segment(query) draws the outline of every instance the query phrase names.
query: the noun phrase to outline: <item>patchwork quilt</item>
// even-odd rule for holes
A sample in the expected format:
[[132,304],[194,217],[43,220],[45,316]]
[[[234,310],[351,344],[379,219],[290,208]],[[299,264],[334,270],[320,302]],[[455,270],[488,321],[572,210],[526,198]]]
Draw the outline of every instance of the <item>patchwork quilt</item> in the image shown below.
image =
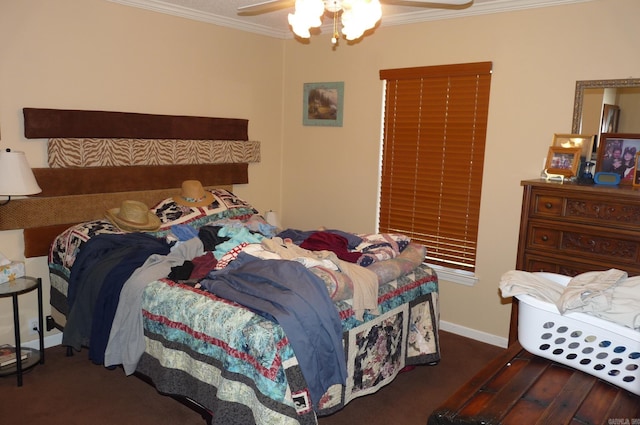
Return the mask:
[[[213,424],[316,424],[317,417],[334,413],[355,398],[373,393],[392,381],[407,365],[436,364],[440,359],[438,336],[438,281],[435,272],[423,263],[424,249],[397,235],[357,235],[358,249],[366,265],[378,278],[378,314],[366,311],[362,320],[357,318],[352,305],[353,284],[349,277],[330,267],[319,266],[313,273],[322,279],[339,316],[348,377],[345,383],[331,386],[319,401],[312,402],[300,363],[283,328],[276,322],[235,302],[217,296],[188,282],[163,278],[149,282],[144,288],[141,307],[145,349],[135,371],[149,378],[161,393],[187,398],[211,413]],[[199,227],[213,223],[230,227],[242,222],[266,238],[271,237],[262,220],[255,220],[255,209],[228,191],[216,192],[216,203],[206,208],[181,209],[169,199],[153,208],[164,224],[154,235],[160,238],[172,238],[172,228],[178,224]],[[119,230],[105,219],[72,227],[58,237],[52,246],[49,257],[52,307],[66,316],[69,312],[67,293],[74,261],[84,244],[97,234],[119,234]],[[238,243],[220,258],[221,262],[232,262],[236,252],[251,244]]]

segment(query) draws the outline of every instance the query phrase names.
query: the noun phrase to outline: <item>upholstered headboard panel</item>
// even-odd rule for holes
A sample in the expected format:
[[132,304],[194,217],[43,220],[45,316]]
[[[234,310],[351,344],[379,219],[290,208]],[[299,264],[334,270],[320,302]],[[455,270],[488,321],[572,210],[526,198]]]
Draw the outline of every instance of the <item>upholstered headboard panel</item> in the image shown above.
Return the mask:
[[[248,184],[248,163],[141,165],[107,167],[35,168],[33,172],[43,192],[25,199],[15,199],[0,208],[0,230],[24,229],[25,256],[30,257],[47,255],[49,246],[54,237],[72,224],[104,217],[104,210],[119,206],[124,199],[137,199],[151,206],[163,199],[179,194],[182,180],[197,179],[206,187],[223,187],[232,188],[232,184]],[[237,119],[158,115],[115,112],[24,108],[26,138],[80,137],[85,138],[122,138],[196,140],[248,140],[247,134],[248,120]]]
[[248,140],[248,120],[240,119],[163,115],[102,111],[68,110],[33,108],[23,108],[26,138],[71,138],[76,137],[101,138],[179,139],[211,140]]
[[59,196],[138,191],[153,190],[172,188],[180,188],[182,181],[192,179],[200,180],[204,186],[241,184],[248,183],[247,163],[237,164],[199,164],[177,165],[111,167],[65,168],[61,169],[49,168],[39,168],[33,169],[34,174],[43,192],[34,196],[37,198]]

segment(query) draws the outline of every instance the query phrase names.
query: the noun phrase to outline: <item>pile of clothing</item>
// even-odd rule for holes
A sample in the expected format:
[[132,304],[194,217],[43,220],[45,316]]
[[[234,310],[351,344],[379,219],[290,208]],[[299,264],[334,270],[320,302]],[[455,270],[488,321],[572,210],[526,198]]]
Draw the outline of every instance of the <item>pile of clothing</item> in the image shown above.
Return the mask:
[[612,269],[604,271],[595,271],[583,273],[572,278],[565,286],[541,274],[515,270],[507,272],[501,278],[500,287],[503,297],[508,297],[526,294],[542,301],[548,302],[556,305],[561,314],[572,312],[586,313],[640,331],[640,276],[629,277],[626,272],[616,269]]

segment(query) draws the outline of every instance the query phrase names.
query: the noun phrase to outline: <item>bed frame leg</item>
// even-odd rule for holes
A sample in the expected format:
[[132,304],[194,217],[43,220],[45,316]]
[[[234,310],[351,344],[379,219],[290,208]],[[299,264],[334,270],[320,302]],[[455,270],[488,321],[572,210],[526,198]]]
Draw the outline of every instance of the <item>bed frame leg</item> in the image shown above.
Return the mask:
[[211,414],[207,414],[203,413],[202,416],[202,417],[205,421],[207,425],[212,425],[212,420],[213,418]]
[[[51,315],[47,315],[49,316],[46,316],[46,327],[47,331],[50,331],[54,329],[54,328],[60,330],[60,331],[64,331],[64,327],[58,324],[55,320]],[[70,357],[73,356],[73,350],[71,346],[67,346],[66,349],[66,357]]]

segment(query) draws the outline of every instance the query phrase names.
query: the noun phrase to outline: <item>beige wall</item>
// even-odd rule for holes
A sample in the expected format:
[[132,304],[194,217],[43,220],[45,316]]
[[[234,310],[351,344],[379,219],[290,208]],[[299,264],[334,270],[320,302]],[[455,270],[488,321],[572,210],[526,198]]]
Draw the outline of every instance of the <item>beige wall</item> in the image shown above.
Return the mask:
[[[107,110],[149,113],[195,115],[249,119],[249,137],[262,143],[262,162],[249,167],[250,185],[236,186],[237,194],[251,200],[259,210],[276,209],[280,206],[279,181],[282,133],[281,118],[283,82],[283,41],[275,39],[121,5],[103,0],[1,0],[0,6],[0,147],[26,151],[32,167],[46,166],[46,140],[26,140],[23,135],[22,107]],[[11,259],[23,259],[22,231],[0,232],[0,250]],[[0,299],[0,343],[13,342],[11,299]],[[37,316],[35,292],[20,297],[23,338],[34,338],[26,334],[27,319]],[[47,277],[46,258],[27,260],[27,273]],[[48,278],[45,305],[48,313]]]
[[[596,0],[586,3],[376,29],[374,34],[351,46],[342,41],[334,51],[327,36],[312,37],[310,44],[272,39],[97,0],[25,0],[0,3],[0,146],[25,150],[33,167],[45,165],[45,140],[25,140],[22,135],[21,108],[25,106],[219,116],[249,118],[249,137],[262,141],[262,163],[250,166],[250,183],[235,190],[262,210],[279,209],[284,226],[311,230],[321,225],[361,232],[375,232],[383,85],[377,76],[380,69],[481,61],[494,61],[478,252],[478,284],[473,288],[441,281],[442,319],[458,330],[499,342],[507,336],[509,307],[500,300],[497,287],[500,276],[515,265],[521,198],[520,180],[538,176],[554,133],[570,133],[575,80],[640,77],[640,58],[637,54],[640,36],[632,24],[640,11],[638,0]],[[345,81],[344,127],[302,127],[302,90],[304,82]],[[0,250],[15,260],[22,257],[21,231],[0,232]],[[9,300],[0,300],[0,343],[11,341],[11,316]],[[42,258],[27,261],[28,273],[46,276],[46,260]],[[34,316],[34,301],[25,298],[24,319]]]
[[[283,220],[288,226],[306,228],[322,225],[368,232],[375,229],[382,85],[379,79],[379,69],[484,61],[493,61],[493,68],[477,264],[478,285],[472,287],[441,281],[441,318],[464,333],[470,329],[503,338],[507,336],[510,307],[502,302],[497,288],[501,275],[515,266],[522,191],[520,180],[538,177],[554,133],[571,133],[575,80],[640,77],[640,33],[633,28],[640,13],[640,3],[636,0],[596,0],[591,2],[393,27],[382,27],[356,45],[348,46],[344,41],[333,51],[327,37],[312,38],[309,45],[287,41],[285,68],[285,99],[283,191]],[[301,93],[303,82],[345,81],[344,127],[339,128],[302,127],[300,117]]]

